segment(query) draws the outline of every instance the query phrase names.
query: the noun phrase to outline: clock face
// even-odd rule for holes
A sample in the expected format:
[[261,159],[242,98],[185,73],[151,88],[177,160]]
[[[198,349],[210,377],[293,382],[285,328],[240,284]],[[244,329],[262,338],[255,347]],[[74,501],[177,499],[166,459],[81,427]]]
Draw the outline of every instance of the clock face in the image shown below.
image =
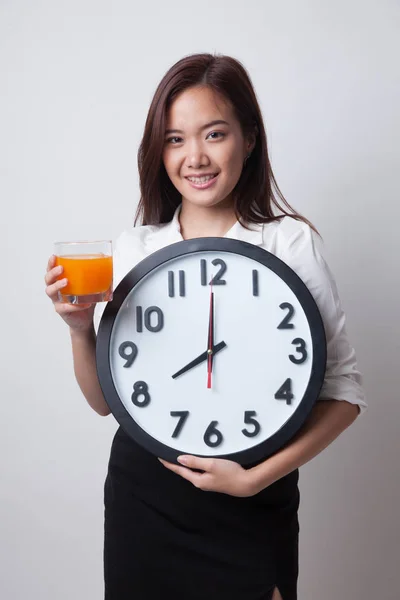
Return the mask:
[[99,380],[110,409],[127,433],[157,456],[172,460],[182,453],[229,458],[243,464],[254,463],[274,452],[291,438],[304,422],[317,398],[323,381],[326,359],[326,345],[323,324],[312,296],[297,275],[275,256],[251,244],[225,238],[202,238],[177,243],[155,253],[140,263],[122,280],[103,315],[98,334],[97,357]]

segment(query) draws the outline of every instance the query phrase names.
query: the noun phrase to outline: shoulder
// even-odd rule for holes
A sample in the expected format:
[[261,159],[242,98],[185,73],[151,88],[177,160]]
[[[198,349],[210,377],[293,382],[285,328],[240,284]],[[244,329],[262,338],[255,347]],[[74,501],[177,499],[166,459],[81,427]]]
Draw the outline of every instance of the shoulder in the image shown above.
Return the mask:
[[115,239],[115,249],[119,251],[128,251],[130,250],[148,246],[156,238],[160,236],[167,226],[167,224],[160,225],[150,225],[133,227],[125,230]]
[[335,284],[333,275],[326,261],[323,241],[320,235],[315,231],[306,222],[290,217],[284,217],[279,221],[274,230],[275,244],[275,254],[293,270],[299,276],[312,292],[319,294],[323,288],[326,293],[330,293],[330,288]]
[[305,222],[286,215],[279,222],[277,229],[277,234],[281,242],[285,247],[287,251],[298,249],[301,245],[313,247],[318,251],[322,251],[323,247],[323,243],[322,239],[318,233],[312,229],[312,227]]
[[114,281],[115,285],[136,265],[153,252],[165,244],[166,233],[168,224],[162,225],[150,225],[134,227],[125,230],[115,239],[113,255],[114,273]]
[[280,219],[263,225],[263,245],[265,249],[273,253],[285,262],[291,262],[294,257],[300,254],[309,254],[314,256],[314,258],[320,258],[323,254],[324,248],[322,239],[319,234],[315,231],[305,222],[289,216],[285,216]]

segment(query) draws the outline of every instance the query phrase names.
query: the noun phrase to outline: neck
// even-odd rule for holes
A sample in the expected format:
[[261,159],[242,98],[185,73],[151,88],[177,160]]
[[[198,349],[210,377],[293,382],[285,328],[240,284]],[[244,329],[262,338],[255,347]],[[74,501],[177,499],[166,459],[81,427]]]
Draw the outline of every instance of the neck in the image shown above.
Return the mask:
[[203,207],[194,205],[183,200],[179,218],[182,237],[188,239],[199,237],[223,237],[231,228],[236,223],[237,219],[232,205],[223,206],[219,205],[211,207]]

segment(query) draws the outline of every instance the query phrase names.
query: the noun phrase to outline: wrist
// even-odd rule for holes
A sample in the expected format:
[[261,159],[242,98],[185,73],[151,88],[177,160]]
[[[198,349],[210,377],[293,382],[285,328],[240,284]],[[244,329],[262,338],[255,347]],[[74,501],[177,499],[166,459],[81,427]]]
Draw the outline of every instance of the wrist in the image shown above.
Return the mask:
[[247,471],[248,473],[249,486],[253,491],[253,495],[254,495],[260,492],[264,489],[268,487],[273,483],[273,479],[269,475],[267,467],[265,460],[264,462],[251,468]]
[[75,328],[69,328],[71,338],[74,342],[74,340],[90,341],[94,339],[95,339],[95,332],[93,323],[89,323],[91,324],[86,328],[82,328],[77,329]]

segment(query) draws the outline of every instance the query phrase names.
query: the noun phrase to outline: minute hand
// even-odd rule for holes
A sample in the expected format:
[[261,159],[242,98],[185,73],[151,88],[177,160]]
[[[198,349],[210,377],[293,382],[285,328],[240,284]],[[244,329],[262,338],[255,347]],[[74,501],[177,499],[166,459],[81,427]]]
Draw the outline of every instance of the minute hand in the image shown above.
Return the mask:
[[[209,355],[209,351],[207,350],[180,370],[171,377],[175,379],[184,373],[196,366],[207,360]],[[213,347],[213,356],[217,353],[225,347],[226,347],[226,343],[223,341]]]

